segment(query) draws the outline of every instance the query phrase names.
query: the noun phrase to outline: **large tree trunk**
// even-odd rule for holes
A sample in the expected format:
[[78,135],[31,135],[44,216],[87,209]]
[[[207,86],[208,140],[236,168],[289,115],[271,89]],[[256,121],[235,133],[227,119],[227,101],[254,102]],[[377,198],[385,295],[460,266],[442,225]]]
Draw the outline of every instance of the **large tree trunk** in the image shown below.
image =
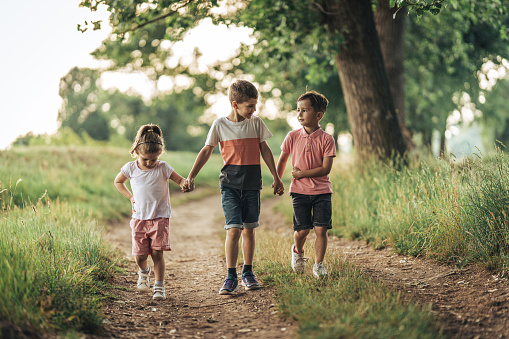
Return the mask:
[[356,153],[362,158],[370,154],[375,154],[381,159],[390,159],[396,156],[404,156],[407,150],[401,131],[392,97],[374,21],[370,0],[324,0],[324,14],[331,34],[340,35],[345,39],[344,45],[340,46],[336,59],[337,66],[345,100]]
[[[415,148],[411,135],[406,126],[405,84],[405,73],[404,66],[405,50],[404,46],[405,32],[405,25],[407,14],[407,8],[398,9],[397,7],[390,8],[389,0],[379,0],[378,7],[374,14],[375,25],[377,30],[385,66],[389,82],[393,100],[396,110],[400,127],[407,146],[409,148]],[[397,15],[395,16],[397,10]]]

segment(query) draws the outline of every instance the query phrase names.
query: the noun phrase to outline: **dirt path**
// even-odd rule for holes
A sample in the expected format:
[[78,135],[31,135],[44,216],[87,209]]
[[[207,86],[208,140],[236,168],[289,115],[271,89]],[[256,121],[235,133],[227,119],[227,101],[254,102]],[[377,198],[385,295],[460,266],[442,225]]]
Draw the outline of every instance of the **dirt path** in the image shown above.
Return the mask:
[[[220,197],[214,196],[198,202],[187,203],[174,208],[171,223],[172,251],[166,255],[167,269],[167,300],[163,302],[153,302],[150,294],[143,294],[136,291],[136,267],[130,253],[130,230],[126,222],[111,226],[108,238],[122,249],[129,260],[128,274],[117,276],[115,284],[124,287],[125,291],[115,292],[119,299],[108,301],[105,310],[108,321],[105,336],[121,338],[155,337],[210,338],[296,338],[297,325],[291,321],[278,318],[272,289],[266,288],[256,291],[244,292],[232,297],[219,296],[217,292],[224,277],[225,266],[220,235],[222,231]],[[506,279],[472,267],[461,269],[424,259],[400,256],[392,253],[390,249],[375,250],[365,243],[330,237],[328,256],[337,255],[353,263],[367,275],[400,292],[404,299],[430,305],[446,335],[453,338],[509,338],[509,285]],[[291,226],[284,224],[284,219],[271,211],[276,198],[262,203],[261,229],[274,230],[281,236],[291,236]]]
[[[223,233],[220,195],[216,195],[197,202],[186,203],[173,208],[170,224],[172,251],[166,253],[166,301],[154,302],[151,293],[141,293],[136,290],[137,270],[134,259],[131,255],[131,236],[128,221],[111,225],[107,235],[108,239],[119,247],[129,261],[126,274],[118,275],[113,283],[126,291],[112,291],[119,298],[107,301],[104,310],[107,319],[106,332],[103,336],[117,338],[151,338],[156,337],[177,338],[236,338],[241,336],[247,338],[290,338],[295,336],[296,324],[277,316],[272,289],[266,288],[254,291],[242,291],[234,296],[221,296],[217,294],[226,273],[223,247],[224,243],[219,236]],[[261,224],[267,215],[262,211]]]

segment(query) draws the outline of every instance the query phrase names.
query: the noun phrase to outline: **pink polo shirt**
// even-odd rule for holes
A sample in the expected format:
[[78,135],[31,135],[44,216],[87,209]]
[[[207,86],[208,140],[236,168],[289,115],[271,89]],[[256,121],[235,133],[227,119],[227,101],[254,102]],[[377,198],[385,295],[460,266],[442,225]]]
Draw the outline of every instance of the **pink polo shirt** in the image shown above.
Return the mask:
[[[291,155],[292,167],[296,167],[302,170],[307,170],[322,166],[324,157],[335,157],[336,153],[335,142],[333,137],[320,128],[311,134],[307,133],[304,128],[302,128],[288,133],[281,147],[282,151]],[[311,195],[315,195],[327,193],[332,193],[332,185],[329,179],[328,175],[324,176],[311,178],[304,178],[297,180],[293,178],[290,185],[290,193],[295,193]]]

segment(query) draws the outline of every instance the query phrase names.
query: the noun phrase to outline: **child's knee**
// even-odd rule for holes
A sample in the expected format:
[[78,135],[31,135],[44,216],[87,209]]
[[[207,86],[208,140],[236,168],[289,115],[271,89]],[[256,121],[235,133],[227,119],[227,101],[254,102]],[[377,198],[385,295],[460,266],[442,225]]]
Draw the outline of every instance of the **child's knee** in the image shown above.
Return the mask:
[[155,262],[156,261],[160,260],[164,258],[164,254],[162,250],[152,250],[151,253],[152,258]]
[[148,255],[137,255],[136,257],[136,261],[137,263],[141,263],[145,262],[148,258]]
[[231,228],[227,230],[227,237],[229,237],[233,239],[234,240],[239,240],[242,233],[242,229],[238,228]]

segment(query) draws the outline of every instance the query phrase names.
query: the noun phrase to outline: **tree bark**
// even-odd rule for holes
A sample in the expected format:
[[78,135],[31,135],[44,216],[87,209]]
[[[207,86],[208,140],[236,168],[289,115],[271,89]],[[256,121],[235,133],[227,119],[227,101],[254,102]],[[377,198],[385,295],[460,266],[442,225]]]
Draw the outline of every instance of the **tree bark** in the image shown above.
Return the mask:
[[370,0],[324,0],[324,14],[331,34],[343,36],[344,42],[335,58],[345,100],[356,153],[362,159],[371,154],[376,154],[381,160],[392,159],[398,156],[405,156],[407,149],[402,135],[391,92],[373,16]]
[[[409,148],[415,148],[411,135],[406,126],[406,115],[405,72],[404,67],[405,53],[405,26],[407,14],[407,8],[402,8],[398,11],[397,7],[390,8],[389,0],[379,0],[378,8],[374,13],[374,18],[375,24],[378,34],[381,49],[393,99],[397,114],[400,127],[407,146]],[[397,10],[397,15],[395,16]]]

